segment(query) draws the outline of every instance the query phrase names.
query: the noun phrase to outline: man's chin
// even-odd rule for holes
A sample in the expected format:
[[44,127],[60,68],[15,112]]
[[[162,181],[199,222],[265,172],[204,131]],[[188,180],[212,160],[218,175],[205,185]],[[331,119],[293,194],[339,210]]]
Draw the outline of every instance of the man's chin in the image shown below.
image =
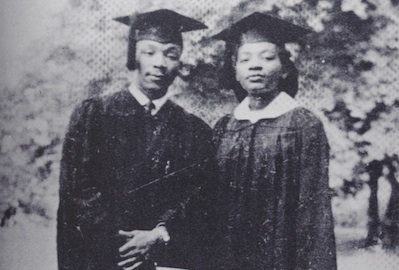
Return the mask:
[[150,89],[155,91],[163,89],[168,88],[170,84],[166,82],[162,81],[150,81],[146,83],[145,88]]
[[146,94],[147,97],[152,100],[161,98],[167,93],[167,89],[166,87],[154,86],[152,87],[146,87],[146,90],[144,94]]

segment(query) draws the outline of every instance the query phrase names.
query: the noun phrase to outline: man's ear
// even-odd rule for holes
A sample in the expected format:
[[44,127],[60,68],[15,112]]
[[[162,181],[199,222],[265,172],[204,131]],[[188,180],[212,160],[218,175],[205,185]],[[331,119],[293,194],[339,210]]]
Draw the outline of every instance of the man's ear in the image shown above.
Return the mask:
[[182,78],[186,78],[190,76],[191,72],[194,67],[193,65],[188,64],[181,61],[180,62],[178,70],[178,76]]

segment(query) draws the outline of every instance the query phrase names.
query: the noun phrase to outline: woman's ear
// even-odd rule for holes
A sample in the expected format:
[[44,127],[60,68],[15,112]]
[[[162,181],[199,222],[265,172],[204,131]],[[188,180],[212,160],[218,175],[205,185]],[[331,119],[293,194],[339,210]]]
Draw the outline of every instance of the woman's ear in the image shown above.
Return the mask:
[[286,79],[288,77],[289,73],[288,71],[285,71],[283,72],[281,77],[283,78],[281,79]]
[[281,78],[284,80],[288,77],[291,71],[290,69],[291,69],[290,63],[289,62],[288,64],[289,60],[287,61],[281,61],[283,62],[282,65],[282,71]]
[[231,69],[234,75],[236,81],[238,82],[236,69],[237,57],[234,53],[231,57]]
[[231,66],[234,71],[236,70],[237,56],[236,55],[232,55],[231,58]]

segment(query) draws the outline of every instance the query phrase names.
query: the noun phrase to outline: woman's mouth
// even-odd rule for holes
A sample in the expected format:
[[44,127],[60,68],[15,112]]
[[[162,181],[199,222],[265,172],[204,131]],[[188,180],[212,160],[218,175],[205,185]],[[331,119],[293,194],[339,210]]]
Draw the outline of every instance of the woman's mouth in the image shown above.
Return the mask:
[[160,81],[158,80],[163,80],[165,77],[165,75],[159,74],[149,74],[148,76],[151,80]]
[[246,78],[251,82],[259,82],[264,80],[265,76],[260,74],[254,74],[256,75],[251,75]]

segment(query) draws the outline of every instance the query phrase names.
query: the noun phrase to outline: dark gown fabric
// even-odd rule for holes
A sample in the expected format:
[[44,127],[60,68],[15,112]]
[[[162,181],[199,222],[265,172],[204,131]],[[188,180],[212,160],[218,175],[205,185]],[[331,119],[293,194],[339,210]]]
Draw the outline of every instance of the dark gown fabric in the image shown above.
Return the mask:
[[218,177],[221,186],[217,198],[219,199],[217,211],[222,218],[219,231],[220,237],[217,257],[219,269],[257,269],[300,270],[316,269],[331,270],[336,269],[336,261],[335,244],[328,177],[329,147],[322,124],[314,115],[304,108],[296,108],[277,118],[260,120],[254,124],[246,120],[237,120],[228,114],[215,125],[215,142],[218,147],[216,156]]
[[[104,100],[94,99],[85,100],[73,113],[64,144],[61,164],[60,187],[60,203],[58,213],[57,241],[59,269],[92,269],[101,270],[122,269],[116,266],[119,259],[118,249],[124,242],[124,238],[117,236],[118,230],[150,230],[160,223],[165,223],[171,236],[170,244],[158,250],[155,260],[159,265],[189,268],[196,263],[196,248],[199,248],[191,231],[190,217],[185,210],[191,198],[196,195],[206,177],[203,161],[213,154],[210,147],[212,134],[210,129],[202,120],[188,113],[170,101],[166,102],[155,116],[146,115],[144,110],[128,91],[121,91]],[[152,269],[153,263],[141,267],[140,269]]]

